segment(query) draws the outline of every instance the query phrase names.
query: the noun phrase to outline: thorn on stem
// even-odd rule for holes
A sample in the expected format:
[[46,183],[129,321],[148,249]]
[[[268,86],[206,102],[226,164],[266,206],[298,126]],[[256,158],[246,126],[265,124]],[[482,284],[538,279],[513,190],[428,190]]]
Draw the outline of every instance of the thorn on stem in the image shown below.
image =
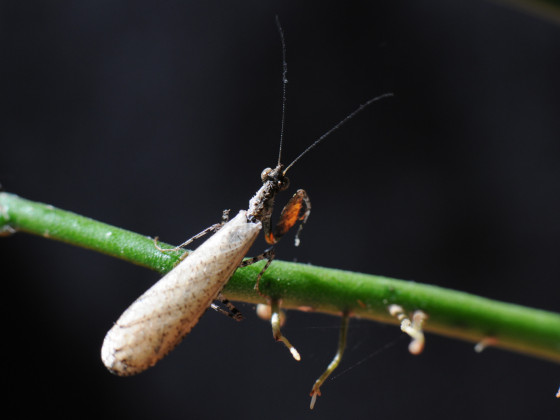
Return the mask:
[[273,338],[277,341],[281,341],[289,350],[293,357],[296,361],[300,361],[301,357],[299,353],[295,348],[282,333],[280,328],[282,323],[281,319],[280,310],[280,303],[278,299],[271,299],[270,302],[271,314],[270,318],[273,332]]
[[497,339],[493,337],[486,337],[476,344],[474,347],[475,352],[480,353],[488,347],[497,344]]
[[400,305],[393,304],[388,307],[389,313],[401,322],[401,330],[407,334],[412,338],[408,348],[410,353],[414,355],[418,355],[423,351],[425,343],[425,339],[423,331],[423,324],[428,317],[426,313],[420,310],[416,310],[413,314],[411,320]]
[[345,312],[342,317],[341,325],[339,335],[339,341],[337,351],[331,362],[321,376],[315,382],[310,393],[311,398],[310,409],[312,410],[314,407],[318,396],[321,396],[320,387],[339,365],[341,361],[346,345],[347,332],[349,321],[349,314]]
[[[271,319],[272,313],[270,305],[266,304],[258,303],[256,309],[256,313],[258,317],[265,321],[270,321]],[[280,309],[280,324],[281,328],[285,324],[286,320],[286,313],[284,310]]]

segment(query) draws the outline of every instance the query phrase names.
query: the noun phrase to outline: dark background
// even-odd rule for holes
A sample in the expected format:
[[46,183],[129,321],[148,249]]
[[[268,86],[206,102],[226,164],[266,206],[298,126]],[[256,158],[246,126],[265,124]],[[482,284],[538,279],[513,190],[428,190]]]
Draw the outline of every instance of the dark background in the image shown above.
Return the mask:
[[[297,250],[289,237],[278,249],[279,258],[436,284],[497,299],[558,312],[560,308],[560,25],[486,0],[269,2],[115,1],[86,2],[4,2],[0,5],[1,141],[0,180],[7,191],[177,244],[220,219],[222,209],[243,209],[260,184],[260,171],[276,163],[281,111],[281,50],[273,16],[280,15],[287,37],[289,74],[285,161],[290,161],[308,144],[367,99],[391,90],[395,97],[370,107],[291,170],[292,190],[306,188],[314,208]],[[335,379],[326,383],[315,410],[309,412],[309,389],[335,352],[338,318],[291,311],[285,333],[303,354],[303,362],[295,363],[282,345],[273,342],[268,325],[256,318],[250,305],[239,305],[248,319],[239,324],[210,311],[179,348],[152,369],[134,378],[110,376],[98,356],[104,334],[130,302],[158,278],[158,274],[105,256],[23,233],[1,240],[3,317],[3,410],[77,417],[118,418],[338,419],[347,417],[388,419],[559,418],[560,402],[554,396],[560,383],[560,368],[552,363],[494,349],[476,355],[471,344],[429,335],[424,355],[411,357],[397,327],[352,320],[347,353]],[[282,205],[291,194],[279,197]]]

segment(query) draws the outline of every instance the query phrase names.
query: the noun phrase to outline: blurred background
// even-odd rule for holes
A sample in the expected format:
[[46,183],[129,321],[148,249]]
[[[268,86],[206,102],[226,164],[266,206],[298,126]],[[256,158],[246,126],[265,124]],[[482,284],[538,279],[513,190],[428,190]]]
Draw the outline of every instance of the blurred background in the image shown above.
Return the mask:
[[[291,169],[292,190],[305,188],[314,207],[297,250],[290,236],[278,248],[278,258],[423,282],[556,312],[560,311],[560,26],[553,20],[490,1],[230,1],[113,1],[5,2],[0,5],[1,143],[0,181],[7,191],[177,244],[219,220],[223,209],[242,210],[260,185],[260,171],[276,164],[281,112],[281,47],[273,16],[280,15],[288,47],[288,98],[284,161],[289,162],[310,143],[367,99],[391,91],[396,97],[372,105]],[[4,408],[23,415],[55,413],[62,417],[134,418],[339,419],[346,416],[387,419],[558,418],[560,403],[554,396],[560,383],[559,365],[494,349],[476,355],[471,344],[429,335],[425,353],[413,358],[398,328],[359,320],[351,321],[346,355],[333,380],[326,381],[314,412],[309,411],[309,390],[335,353],[339,318],[290,311],[284,332],[304,356],[301,363],[294,362],[283,346],[272,341],[269,325],[256,317],[252,305],[238,305],[248,319],[238,324],[210,310],[178,349],[152,369],[136,377],[117,378],[106,371],[98,355],[104,335],[123,310],[159,277],[156,273],[93,252],[23,234],[0,239],[3,288]],[[279,197],[280,208],[291,194]]]

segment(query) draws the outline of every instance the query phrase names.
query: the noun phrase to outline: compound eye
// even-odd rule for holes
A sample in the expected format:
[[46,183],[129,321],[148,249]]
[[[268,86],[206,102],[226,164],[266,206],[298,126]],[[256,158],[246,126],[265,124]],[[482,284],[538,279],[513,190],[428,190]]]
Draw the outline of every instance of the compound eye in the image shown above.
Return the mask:
[[267,181],[269,177],[269,175],[272,171],[272,168],[265,168],[261,173],[261,179],[263,183]]
[[284,190],[288,189],[289,185],[290,185],[290,181],[288,177],[283,177],[281,181],[279,181],[279,187],[280,191],[284,191]]

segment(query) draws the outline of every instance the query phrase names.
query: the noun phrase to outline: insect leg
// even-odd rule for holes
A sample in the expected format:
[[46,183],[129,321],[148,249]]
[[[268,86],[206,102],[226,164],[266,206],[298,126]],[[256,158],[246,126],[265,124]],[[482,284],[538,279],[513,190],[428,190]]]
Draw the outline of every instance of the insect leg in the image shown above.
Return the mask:
[[[210,232],[217,232],[229,219],[229,215],[230,209],[223,211],[222,217],[222,221],[207,228],[202,231],[184,242],[180,245],[173,248],[161,248],[158,244],[159,237],[154,237],[154,246],[161,252],[175,252],[187,246],[196,240],[204,236]],[[180,261],[181,261],[188,256],[188,252],[181,256]]]
[[310,409],[313,409],[316,402],[317,397],[321,395],[320,388],[321,386],[331,374],[338,366],[340,363],[346,346],[346,342],[347,332],[349,321],[349,315],[346,311],[342,317],[341,327],[340,327],[338,348],[336,353],[334,357],[322,375],[318,378],[313,386],[310,394],[311,398]]
[[220,313],[232,318],[237,321],[240,321],[244,319],[242,313],[227,299],[219,292],[217,298],[222,304],[226,306],[228,310],[225,310],[214,303],[211,303],[210,307]]
[[267,259],[267,262],[262,269],[257,277],[254,288],[261,297],[267,297],[260,292],[259,288],[260,280],[266,270],[267,270],[275,256],[275,250],[273,246],[261,254],[251,258],[244,260],[240,265],[240,267],[245,267],[251,265],[264,259]]
[[304,224],[307,220],[310,214],[311,208],[310,200],[305,190],[301,189],[296,192],[283,209],[273,233],[270,228],[270,225],[263,223],[265,239],[269,244],[274,244],[278,242],[282,236],[292,228],[298,221],[301,222],[295,237],[295,246],[299,246],[300,241],[299,236]]

